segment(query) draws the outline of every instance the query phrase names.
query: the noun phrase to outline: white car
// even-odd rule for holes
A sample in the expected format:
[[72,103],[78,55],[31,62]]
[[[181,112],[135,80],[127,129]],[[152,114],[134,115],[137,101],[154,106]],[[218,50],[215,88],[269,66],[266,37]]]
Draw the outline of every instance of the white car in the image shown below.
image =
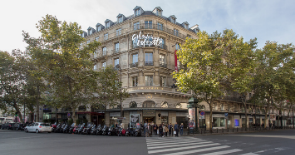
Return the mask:
[[52,126],[51,128],[50,124],[41,122],[36,122],[32,124],[25,127],[25,132],[37,132],[35,133],[46,132],[51,133],[52,131]]

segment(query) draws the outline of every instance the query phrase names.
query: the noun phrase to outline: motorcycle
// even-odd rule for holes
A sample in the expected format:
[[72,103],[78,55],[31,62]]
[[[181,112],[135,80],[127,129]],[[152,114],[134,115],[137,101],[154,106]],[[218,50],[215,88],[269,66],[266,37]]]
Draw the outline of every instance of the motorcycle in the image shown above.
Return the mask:
[[85,124],[84,122],[83,124],[81,124],[79,128],[75,130],[75,134],[81,134],[84,128]]
[[56,132],[55,131],[57,127],[57,122],[55,122],[55,123],[51,125],[52,129],[52,132]]
[[119,127],[117,129],[117,135],[120,136],[124,136],[126,134],[126,130],[124,129],[124,125],[122,122]]
[[75,135],[82,124],[78,124],[80,125],[74,127],[73,132]]
[[66,124],[62,130],[63,133],[68,133],[69,131],[70,125],[68,124]]
[[62,126],[62,124],[60,122],[56,127],[54,131],[56,133],[60,132],[60,130]]
[[96,127],[96,125],[94,123],[93,126],[91,128],[90,133],[91,135],[95,135],[97,130]]
[[76,123],[72,123],[72,124],[69,128],[68,133],[71,133],[69,134],[73,133],[76,126]]
[[135,137],[140,136],[141,136],[142,132],[142,127],[139,125],[137,125],[135,129],[134,134]]
[[128,127],[128,129],[126,131],[125,136],[133,136],[134,134],[134,132],[133,127]]
[[83,129],[81,133],[84,134],[90,134],[91,129],[93,125],[92,123],[88,123],[86,127]]
[[104,127],[102,130],[102,135],[106,135],[108,133],[109,129],[105,124]]
[[100,124],[99,124],[96,129],[96,133],[97,135],[101,135],[102,133],[102,128]]
[[118,128],[113,126],[112,125],[109,129],[108,134],[109,136],[114,135],[118,134],[117,133]]

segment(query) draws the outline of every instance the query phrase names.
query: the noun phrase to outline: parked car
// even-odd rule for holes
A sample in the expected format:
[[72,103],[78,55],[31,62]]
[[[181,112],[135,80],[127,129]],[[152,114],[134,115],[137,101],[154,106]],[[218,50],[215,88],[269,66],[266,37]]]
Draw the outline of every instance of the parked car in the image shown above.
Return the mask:
[[52,126],[51,128],[50,124],[41,122],[36,122],[28,126],[26,126],[25,131],[26,132],[37,132],[35,133],[46,132],[51,133],[52,131]]
[[13,127],[13,130],[24,130],[25,125],[21,123],[15,123]]

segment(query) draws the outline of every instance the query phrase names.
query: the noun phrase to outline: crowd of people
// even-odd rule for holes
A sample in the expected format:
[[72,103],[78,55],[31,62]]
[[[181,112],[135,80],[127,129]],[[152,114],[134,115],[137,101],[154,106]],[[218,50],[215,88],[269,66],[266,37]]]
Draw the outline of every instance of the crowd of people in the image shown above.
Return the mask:
[[168,124],[163,123],[158,125],[155,123],[154,122],[148,123],[147,124],[146,120],[144,124],[141,123],[141,125],[144,130],[144,136],[149,137],[151,137],[153,135],[161,137],[167,137],[168,135],[171,136],[175,135],[177,138],[179,133],[181,137],[183,134],[183,132],[184,126],[182,122],[179,126],[179,124],[177,124],[177,121],[173,126],[170,122],[170,124],[166,123]]

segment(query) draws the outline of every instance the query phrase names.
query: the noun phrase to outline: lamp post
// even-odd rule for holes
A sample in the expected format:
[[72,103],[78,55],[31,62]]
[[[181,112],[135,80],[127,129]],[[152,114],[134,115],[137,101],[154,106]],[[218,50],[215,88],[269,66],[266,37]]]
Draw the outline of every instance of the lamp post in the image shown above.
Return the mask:
[[200,108],[200,106],[198,104],[198,99],[193,97],[188,100],[188,104],[187,106],[190,119],[189,123],[189,127],[190,133],[199,133],[198,124],[198,108]]

